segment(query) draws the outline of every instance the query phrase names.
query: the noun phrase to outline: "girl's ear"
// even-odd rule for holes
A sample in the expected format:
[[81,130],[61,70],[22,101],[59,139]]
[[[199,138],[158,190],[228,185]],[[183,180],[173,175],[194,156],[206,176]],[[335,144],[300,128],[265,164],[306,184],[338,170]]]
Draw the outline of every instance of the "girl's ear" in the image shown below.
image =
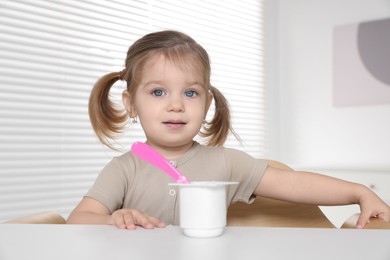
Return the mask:
[[214,97],[211,91],[210,91],[206,94],[208,95],[207,98],[206,104],[205,117],[209,109],[211,104]]
[[123,105],[124,105],[126,109],[128,114],[129,114],[130,118],[135,118],[137,116],[137,112],[134,106],[131,98],[130,95],[126,89],[122,94],[122,99]]

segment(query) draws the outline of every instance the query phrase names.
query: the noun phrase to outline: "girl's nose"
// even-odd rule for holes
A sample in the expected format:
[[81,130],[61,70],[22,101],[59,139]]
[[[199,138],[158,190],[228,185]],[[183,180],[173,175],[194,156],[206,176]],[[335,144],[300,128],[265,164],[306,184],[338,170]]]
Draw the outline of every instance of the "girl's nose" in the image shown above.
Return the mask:
[[169,100],[168,109],[168,111],[179,112],[183,112],[184,110],[183,97],[174,95],[176,96],[172,96]]

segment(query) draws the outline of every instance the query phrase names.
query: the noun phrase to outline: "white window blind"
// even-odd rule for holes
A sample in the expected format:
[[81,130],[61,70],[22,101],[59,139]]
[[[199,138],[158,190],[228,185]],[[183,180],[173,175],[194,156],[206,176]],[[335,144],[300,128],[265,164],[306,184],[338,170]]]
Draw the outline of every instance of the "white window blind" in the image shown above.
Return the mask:
[[[89,122],[87,107],[90,91],[97,79],[107,72],[121,71],[129,45],[144,34],[163,29],[176,29],[188,34],[205,47],[212,60],[212,84],[221,90],[229,101],[232,109],[233,126],[242,139],[242,144],[230,137],[225,146],[238,148],[258,157],[267,157],[265,96],[263,84],[263,9],[261,0],[236,1],[225,0],[217,1],[202,1],[182,0],[178,1],[76,0],[0,0],[0,221],[44,210],[54,210],[66,217],[92,184],[101,169],[116,153],[98,143]],[[124,150],[128,149],[133,141],[145,139],[139,126],[130,126],[127,134],[117,142]],[[113,93],[119,102],[124,83],[119,82],[114,86]]]

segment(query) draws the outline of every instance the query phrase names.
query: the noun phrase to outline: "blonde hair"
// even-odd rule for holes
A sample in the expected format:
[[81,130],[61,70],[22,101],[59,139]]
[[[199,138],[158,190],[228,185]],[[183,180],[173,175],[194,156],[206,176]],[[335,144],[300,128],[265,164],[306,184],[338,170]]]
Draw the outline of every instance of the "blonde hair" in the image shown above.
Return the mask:
[[92,126],[97,136],[102,143],[110,148],[115,149],[111,144],[109,140],[113,140],[116,136],[122,132],[128,120],[128,116],[125,109],[116,105],[110,100],[109,95],[110,90],[114,83],[119,80],[125,80],[127,83],[127,90],[131,98],[134,98],[136,89],[141,81],[143,66],[148,59],[158,54],[162,54],[163,56],[176,64],[189,69],[194,69],[203,75],[204,85],[205,89],[213,94],[215,108],[215,112],[211,121],[204,124],[204,130],[199,132],[199,135],[208,139],[207,145],[212,146],[219,146],[223,145],[227,138],[230,131],[238,138],[231,125],[229,106],[227,101],[221,92],[217,88],[210,86],[210,64],[209,57],[204,48],[197,43],[190,37],[185,34],[175,31],[167,30],[148,34],[138,40],[129,48],[125,62],[125,69],[120,72],[115,72],[109,73],[100,78],[95,85],[91,93],[89,101],[89,115]]

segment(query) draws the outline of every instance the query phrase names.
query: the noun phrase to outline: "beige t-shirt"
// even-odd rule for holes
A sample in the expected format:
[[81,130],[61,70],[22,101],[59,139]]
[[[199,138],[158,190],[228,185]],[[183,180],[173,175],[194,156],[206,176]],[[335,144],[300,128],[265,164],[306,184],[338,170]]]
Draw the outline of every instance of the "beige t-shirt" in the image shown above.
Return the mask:
[[[162,220],[168,224],[179,225],[179,217],[178,188],[174,186],[169,186],[168,183],[173,182],[167,175],[152,165],[136,157],[130,152],[126,152],[106,165],[96,180],[93,186],[86,195],[102,203],[111,212],[123,208],[132,208],[137,209]],[[233,202],[242,201],[249,203],[253,200],[253,193],[264,173],[267,166],[266,161],[256,159],[245,153],[238,150],[221,147],[210,147],[194,142],[193,147],[180,158],[171,162],[177,169],[191,181],[238,181],[239,185],[229,185],[227,195],[227,205]]]

